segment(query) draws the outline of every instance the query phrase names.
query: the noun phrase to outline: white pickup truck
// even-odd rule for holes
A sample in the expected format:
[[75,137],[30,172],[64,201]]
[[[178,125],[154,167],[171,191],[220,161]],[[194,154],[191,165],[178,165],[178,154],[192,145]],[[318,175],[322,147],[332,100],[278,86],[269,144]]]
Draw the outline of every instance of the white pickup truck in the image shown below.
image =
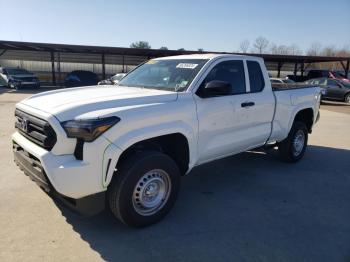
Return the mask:
[[319,87],[299,86],[272,88],[263,60],[257,57],[219,54],[199,54],[152,59],[133,70],[115,86],[98,86],[59,90],[36,94],[18,103],[15,111],[17,131],[12,135],[14,158],[18,166],[44,189],[54,193],[80,210],[92,209],[96,212],[104,208],[106,203],[116,217],[126,224],[133,226],[145,226],[157,222],[167,214],[176,200],[180,184],[180,177],[190,172],[192,168],[201,164],[248,150],[268,145],[277,146],[282,159],[288,162],[296,162],[303,157],[307,144],[308,136],[319,116],[320,92]]

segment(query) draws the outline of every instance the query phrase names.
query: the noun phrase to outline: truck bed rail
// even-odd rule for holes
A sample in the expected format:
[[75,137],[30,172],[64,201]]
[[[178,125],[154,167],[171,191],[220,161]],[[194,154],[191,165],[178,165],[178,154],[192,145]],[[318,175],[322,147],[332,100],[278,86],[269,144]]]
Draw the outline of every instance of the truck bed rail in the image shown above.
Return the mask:
[[273,92],[274,91],[282,91],[296,89],[309,88],[313,88],[318,87],[317,85],[313,85],[301,83],[271,83]]

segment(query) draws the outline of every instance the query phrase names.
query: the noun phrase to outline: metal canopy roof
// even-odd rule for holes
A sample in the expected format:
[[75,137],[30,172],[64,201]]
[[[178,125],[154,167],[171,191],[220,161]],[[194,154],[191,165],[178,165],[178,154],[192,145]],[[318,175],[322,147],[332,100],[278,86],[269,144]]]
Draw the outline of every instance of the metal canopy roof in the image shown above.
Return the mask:
[[[150,58],[155,57],[198,53],[200,51],[178,50],[145,49],[117,47],[91,46],[81,45],[58,44],[42,43],[7,41],[0,40],[0,55],[7,50],[37,51],[69,53],[103,54],[108,55],[118,55],[141,56],[145,56]],[[314,56],[305,56],[283,55],[261,54],[256,54],[248,53],[245,55],[261,56],[266,62],[295,63],[311,63],[326,62],[349,61],[350,57],[336,57]],[[237,54],[239,53],[217,52],[209,52],[205,51],[200,53],[216,53]]]
[[[201,53],[228,54],[237,54],[242,55],[242,53],[216,52],[201,51],[179,50],[145,49],[118,47],[94,46],[61,44],[6,41],[0,40],[0,59],[32,61],[51,62],[52,82],[54,85],[56,82],[56,74],[55,76],[56,67],[55,62],[58,62],[57,68],[59,76],[61,72],[60,62],[70,62],[100,64],[102,65],[102,77],[105,78],[106,74],[106,65],[110,64],[122,65],[122,72],[127,72],[127,65],[135,66],[151,58],[187,54]],[[347,75],[349,71],[350,57],[305,56],[283,55],[263,54],[247,53],[243,55],[259,56],[264,59],[268,70],[276,70],[278,78],[282,69],[287,69],[294,72],[295,76],[299,70],[302,76],[305,70],[313,63],[328,62],[339,62]]]

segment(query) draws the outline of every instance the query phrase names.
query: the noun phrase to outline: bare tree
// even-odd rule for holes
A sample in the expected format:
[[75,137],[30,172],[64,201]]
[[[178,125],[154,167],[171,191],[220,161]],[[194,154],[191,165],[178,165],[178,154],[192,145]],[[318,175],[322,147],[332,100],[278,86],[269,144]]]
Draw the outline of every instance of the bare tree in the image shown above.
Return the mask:
[[329,45],[331,46],[328,46],[324,48],[323,49],[321,53],[323,56],[327,56],[332,57],[336,56],[339,51],[339,50],[336,49],[334,45]]
[[245,39],[247,40],[242,41],[240,44],[240,51],[243,53],[247,53],[247,52],[249,48],[250,44],[249,40]]
[[151,49],[151,48],[150,44],[146,41],[136,41],[138,42],[134,42],[129,46],[132,48],[147,49]]
[[321,47],[322,47],[320,43],[316,42],[315,42],[313,43],[312,43],[310,47],[307,51],[307,55],[311,56],[315,56],[319,55],[321,51]]
[[280,45],[279,47],[278,45],[278,53],[281,55],[289,55],[290,53],[290,48],[288,46],[284,45]]
[[271,54],[278,54],[278,47],[275,43],[271,43],[270,46],[270,50]]
[[290,45],[292,46],[280,45],[276,45],[275,43],[271,43],[270,48],[270,50],[271,54],[288,55],[301,55],[302,52],[296,44]]
[[299,46],[295,44],[291,44],[293,45],[289,46],[289,54],[292,55],[302,55],[302,51],[299,47]]
[[261,37],[256,38],[255,43],[254,41],[253,46],[255,50],[256,51],[261,54],[266,51],[267,46],[268,47],[269,42],[265,37],[259,36]]

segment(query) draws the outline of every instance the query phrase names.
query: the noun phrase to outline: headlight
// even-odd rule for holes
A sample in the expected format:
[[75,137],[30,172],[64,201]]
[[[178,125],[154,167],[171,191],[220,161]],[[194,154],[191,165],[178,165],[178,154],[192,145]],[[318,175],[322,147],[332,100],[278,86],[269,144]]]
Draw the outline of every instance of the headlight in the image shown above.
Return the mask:
[[78,138],[83,140],[87,142],[92,142],[103,133],[121,120],[117,116],[110,117],[102,118],[83,120],[71,120],[60,123],[66,132],[69,138]]

